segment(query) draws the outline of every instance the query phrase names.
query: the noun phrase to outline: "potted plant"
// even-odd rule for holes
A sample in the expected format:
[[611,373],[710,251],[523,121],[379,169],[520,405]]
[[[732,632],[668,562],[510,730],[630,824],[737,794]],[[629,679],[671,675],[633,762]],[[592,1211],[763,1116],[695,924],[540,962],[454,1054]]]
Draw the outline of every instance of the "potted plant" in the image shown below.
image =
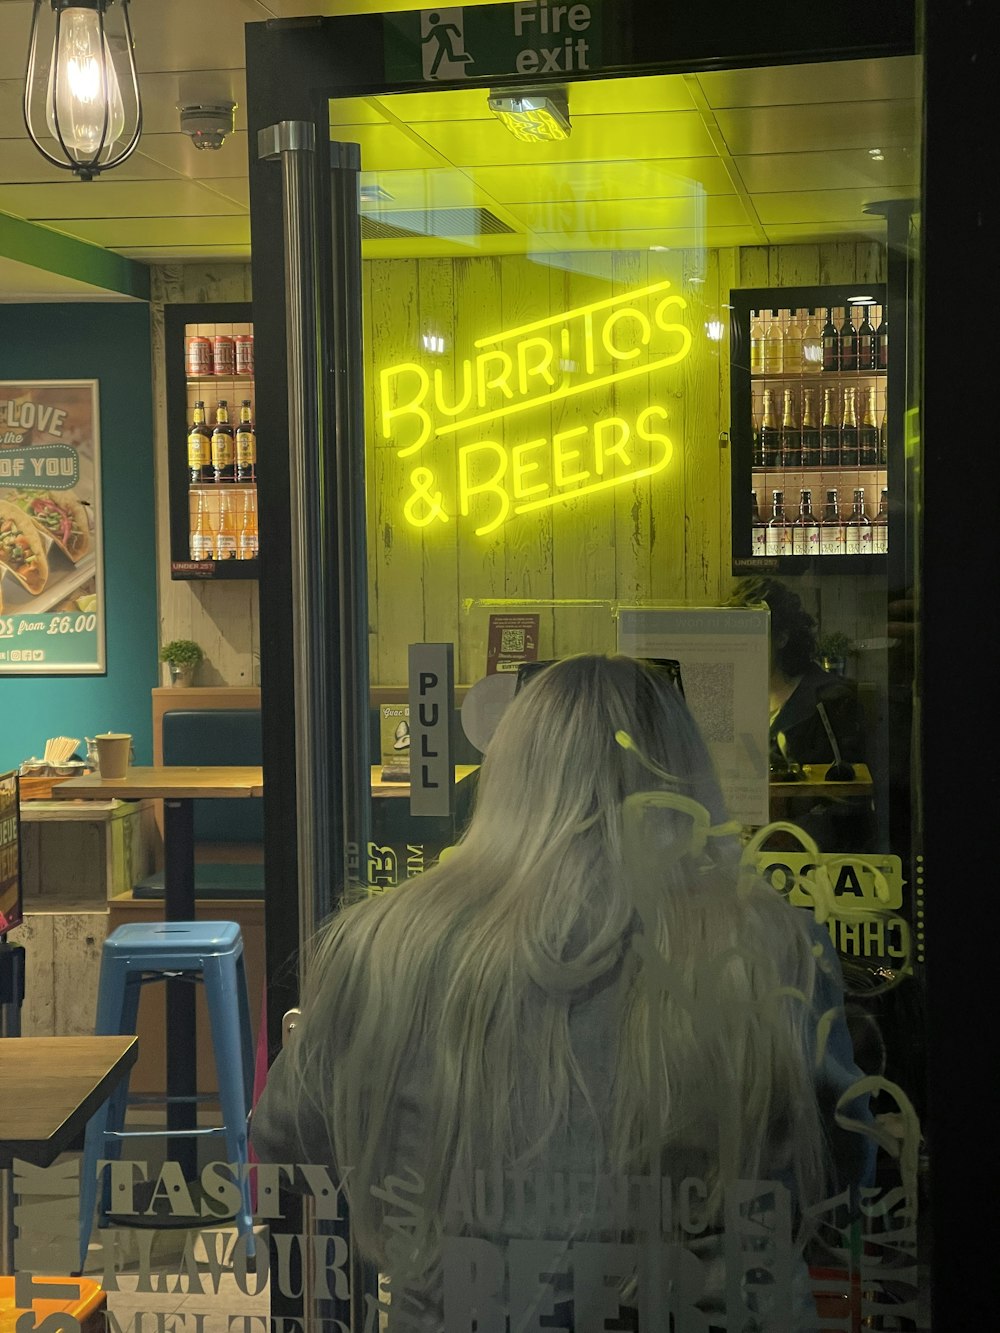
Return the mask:
[[196,642],[184,639],[169,641],[160,648],[160,660],[168,665],[172,686],[191,686],[195,669],[204,657],[203,650]]
[[832,673],[843,676],[846,672],[848,655],[851,650],[851,640],[849,636],[841,631],[834,631],[820,638],[817,647],[817,660],[824,669]]

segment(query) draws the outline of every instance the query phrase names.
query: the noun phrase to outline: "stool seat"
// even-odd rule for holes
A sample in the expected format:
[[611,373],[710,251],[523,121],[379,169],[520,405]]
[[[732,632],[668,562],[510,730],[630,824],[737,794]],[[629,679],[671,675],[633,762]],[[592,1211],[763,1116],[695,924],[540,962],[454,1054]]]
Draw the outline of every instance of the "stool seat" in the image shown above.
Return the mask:
[[[135,1033],[141,986],[184,974],[202,982],[207,1003],[223,1124],[219,1129],[209,1128],[125,1131],[126,1106],[134,1099],[149,1104],[150,1098],[129,1099],[127,1078],[93,1116],[87,1126],[81,1181],[80,1249],[82,1270],[85,1264],[97,1197],[98,1161],[119,1159],[123,1139],[131,1137],[202,1137],[215,1134],[224,1137],[227,1163],[240,1167],[248,1162],[247,1120],[251,1106],[255,1055],[252,1037],[241,931],[237,923],[225,921],[167,921],[121,925],[103,943],[95,1035],[130,1034]],[[237,1228],[250,1257],[253,1253],[253,1229],[248,1172],[240,1172],[242,1201],[236,1216]],[[100,1217],[107,1218],[106,1189],[101,1190]],[[163,1102],[205,1100],[197,1096],[164,1098]]]
[[148,949],[157,967],[162,966],[170,953],[179,960],[186,957],[196,961],[201,955],[242,949],[241,929],[237,923],[224,921],[130,923],[119,926],[107,939],[104,946],[104,957],[116,957],[127,954],[137,957]]

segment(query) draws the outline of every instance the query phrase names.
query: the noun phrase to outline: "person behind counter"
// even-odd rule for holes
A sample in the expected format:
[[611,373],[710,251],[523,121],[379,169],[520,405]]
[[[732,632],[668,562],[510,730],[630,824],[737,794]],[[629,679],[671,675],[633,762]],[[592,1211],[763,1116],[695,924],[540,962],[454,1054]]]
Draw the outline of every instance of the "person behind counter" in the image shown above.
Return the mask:
[[822,701],[844,762],[863,763],[865,756],[865,721],[853,683],[827,671],[816,661],[818,650],[815,620],[804,608],[798,595],[778,580],[754,577],[738,582],[728,604],[738,606],[766,604],[770,613],[771,656],[769,687],[771,758],[801,764],[832,764],[835,757],[817,705]]
[[[567,1291],[574,1243],[597,1238],[618,1247],[611,1269],[622,1281],[621,1301],[643,1329],[667,1328],[670,1285],[701,1312],[722,1311],[746,1277],[761,1300],[766,1288],[743,1272],[787,1261],[786,1277],[765,1292],[780,1308],[773,1325],[789,1332],[816,1324],[801,1253],[805,1207],[869,1177],[868,1100],[848,1092],[859,1076],[843,1016],[841,975],[828,935],[763,882],[739,874],[739,851],[705,745],[679,691],[651,665],[620,657],[580,656],[547,667],[509,704],[485,756],[474,815],[462,840],[437,866],[405,885],[339,911],[325,930],[309,967],[301,1020],[271,1070],[251,1125],[253,1149],[262,1161],[323,1163],[343,1182],[359,1249],[392,1282],[392,1308],[407,1329],[470,1328],[473,1302],[512,1327],[534,1326],[554,1306],[569,1327],[591,1326],[610,1298],[602,1283],[578,1274]],[[724,1223],[736,1226],[753,1181],[762,1181],[753,1234],[781,1235],[779,1198],[789,1199],[787,1236],[760,1250],[755,1239],[726,1285]],[[503,1280],[506,1241],[536,1236],[538,1273],[564,1271],[558,1294],[540,1277]],[[694,1236],[662,1203],[683,1181],[697,1217]],[[671,1235],[688,1250],[680,1288],[665,1256]],[[643,1202],[608,1185],[637,1175],[653,1179]],[[716,1327],[709,1312],[697,1327]]]

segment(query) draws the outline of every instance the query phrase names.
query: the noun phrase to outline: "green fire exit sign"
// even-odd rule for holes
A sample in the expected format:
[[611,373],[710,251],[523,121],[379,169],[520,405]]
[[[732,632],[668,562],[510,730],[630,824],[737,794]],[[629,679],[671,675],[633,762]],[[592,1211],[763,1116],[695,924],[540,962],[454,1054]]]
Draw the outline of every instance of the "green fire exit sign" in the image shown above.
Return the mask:
[[501,75],[553,76],[585,73],[601,66],[601,16],[599,3],[549,3],[529,0],[523,3],[437,8],[385,16],[385,71],[388,82],[441,82]]

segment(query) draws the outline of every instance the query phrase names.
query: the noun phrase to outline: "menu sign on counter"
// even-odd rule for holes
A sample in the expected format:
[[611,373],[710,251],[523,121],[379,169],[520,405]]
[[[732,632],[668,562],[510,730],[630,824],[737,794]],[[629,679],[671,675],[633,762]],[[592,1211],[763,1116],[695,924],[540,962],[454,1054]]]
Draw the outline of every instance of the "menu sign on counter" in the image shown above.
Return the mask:
[[102,558],[98,386],[96,379],[66,381],[0,382],[0,674],[82,674],[105,670],[104,595]]

